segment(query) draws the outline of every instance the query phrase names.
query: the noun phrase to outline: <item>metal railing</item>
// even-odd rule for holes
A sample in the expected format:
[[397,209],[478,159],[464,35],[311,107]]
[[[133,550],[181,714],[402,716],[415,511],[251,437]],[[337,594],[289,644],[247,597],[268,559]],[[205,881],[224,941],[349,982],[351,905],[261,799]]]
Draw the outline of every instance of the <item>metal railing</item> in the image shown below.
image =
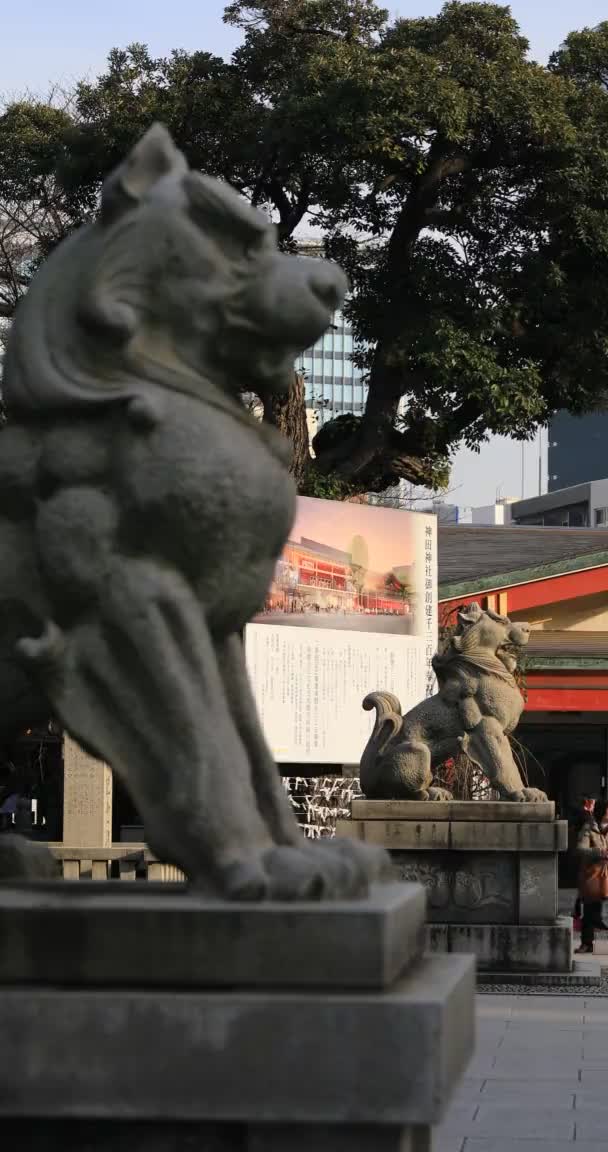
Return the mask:
[[122,881],[184,882],[185,878],[183,873],[175,866],[159,862],[145,844],[116,844],[106,848],[91,847],[77,848],[61,843],[52,843],[48,846],[61,865],[64,880],[84,880],[105,881],[116,878]]

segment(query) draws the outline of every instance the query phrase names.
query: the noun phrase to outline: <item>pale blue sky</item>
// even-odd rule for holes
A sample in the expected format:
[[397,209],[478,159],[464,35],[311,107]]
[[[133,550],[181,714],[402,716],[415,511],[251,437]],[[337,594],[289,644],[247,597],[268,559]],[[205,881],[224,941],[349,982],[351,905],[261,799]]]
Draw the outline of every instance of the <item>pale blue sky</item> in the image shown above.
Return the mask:
[[[237,41],[235,31],[222,24],[223,0],[100,0],[96,3],[84,0],[22,0],[3,5],[0,45],[0,94],[14,94],[26,89],[44,93],[53,82],[64,82],[101,69],[108,51],[114,46],[123,46],[135,40],[146,42],[155,54],[164,54],[172,48],[207,49],[222,54],[228,53]],[[572,28],[595,24],[608,16],[608,5],[602,0],[513,0],[512,10],[530,41],[534,57],[544,59]],[[390,0],[384,4],[394,15],[413,16],[438,13],[442,5],[441,0]]]
[[[56,83],[68,85],[78,78],[100,72],[110,48],[138,41],[146,43],[154,54],[166,54],[173,48],[210,50],[224,56],[238,43],[235,31],[222,24],[224,0],[99,0],[95,3],[86,0],[15,0],[3,4],[0,38],[0,97],[15,97],[27,91],[44,95]],[[458,455],[453,475],[454,501],[462,505],[490,503],[499,487],[504,495],[521,495],[521,447],[506,441],[494,441],[478,456],[464,452]],[[591,26],[608,17],[608,3],[604,0],[514,0],[510,7],[531,44],[532,56],[543,61],[571,29]],[[442,6],[442,0],[384,0],[392,15],[410,16],[435,15]],[[525,449],[525,494],[538,491],[538,447],[532,444]]]

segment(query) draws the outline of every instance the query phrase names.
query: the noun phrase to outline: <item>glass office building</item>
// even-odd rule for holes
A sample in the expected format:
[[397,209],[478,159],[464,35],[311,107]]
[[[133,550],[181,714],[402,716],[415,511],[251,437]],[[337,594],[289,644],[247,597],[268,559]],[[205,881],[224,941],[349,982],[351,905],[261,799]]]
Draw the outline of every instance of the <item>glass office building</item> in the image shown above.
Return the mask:
[[[304,373],[306,402],[309,417],[308,422],[311,439],[322,424],[344,413],[362,414],[365,408],[367,385],[364,381],[362,370],[354,364],[352,358],[354,348],[352,328],[341,312],[335,312],[331,325],[322,338],[296,360],[296,369]],[[397,485],[382,494],[375,494],[368,497],[370,503],[392,507],[407,507],[407,492],[411,486],[401,480]]]
[[304,372],[307,407],[315,412],[319,424],[344,413],[362,414],[365,404],[366,386],[363,381],[361,369],[355,366],[352,359],[353,349],[353,335],[350,326],[341,312],[336,312],[330,327],[319,341],[296,360],[296,370]]
[[548,492],[608,478],[608,411],[604,409],[581,416],[576,416],[566,412],[558,412],[549,424],[548,465]]

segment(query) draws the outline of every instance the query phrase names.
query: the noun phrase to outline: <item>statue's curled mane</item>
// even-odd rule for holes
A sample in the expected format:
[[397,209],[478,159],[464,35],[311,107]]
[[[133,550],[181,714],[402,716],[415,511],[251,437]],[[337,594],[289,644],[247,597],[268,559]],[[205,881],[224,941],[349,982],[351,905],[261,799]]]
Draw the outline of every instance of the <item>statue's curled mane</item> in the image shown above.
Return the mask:
[[[176,350],[190,340],[197,349],[213,344],[218,347],[257,337],[256,322],[243,300],[258,269],[254,257],[274,242],[272,225],[227,185],[190,171],[163,127],[155,125],[121,168],[103,186],[99,219],[60,244],[40,269],[16,313],[4,367],[3,396],[9,410],[25,415],[51,409],[70,411],[124,402],[142,393],[155,377],[178,390],[201,397],[214,392],[220,365],[181,357]],[[164,360],[159,364],[148,336],[166,317]],[[176,254],[171,276],[166,269],[166,250]]]

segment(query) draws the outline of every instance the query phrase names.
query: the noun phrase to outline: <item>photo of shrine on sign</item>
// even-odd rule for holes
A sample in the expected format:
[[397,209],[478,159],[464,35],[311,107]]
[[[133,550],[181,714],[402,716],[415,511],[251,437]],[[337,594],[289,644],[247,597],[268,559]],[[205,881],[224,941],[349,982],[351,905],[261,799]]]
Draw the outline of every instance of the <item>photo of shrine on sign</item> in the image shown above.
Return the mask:
[[419,546],[418,515],[360,504],[299,498],[296,519],[289,541],[278,564],[263,612],[255,622],[413,635],[422,606],[416,597],[417,567],[424,563]]

